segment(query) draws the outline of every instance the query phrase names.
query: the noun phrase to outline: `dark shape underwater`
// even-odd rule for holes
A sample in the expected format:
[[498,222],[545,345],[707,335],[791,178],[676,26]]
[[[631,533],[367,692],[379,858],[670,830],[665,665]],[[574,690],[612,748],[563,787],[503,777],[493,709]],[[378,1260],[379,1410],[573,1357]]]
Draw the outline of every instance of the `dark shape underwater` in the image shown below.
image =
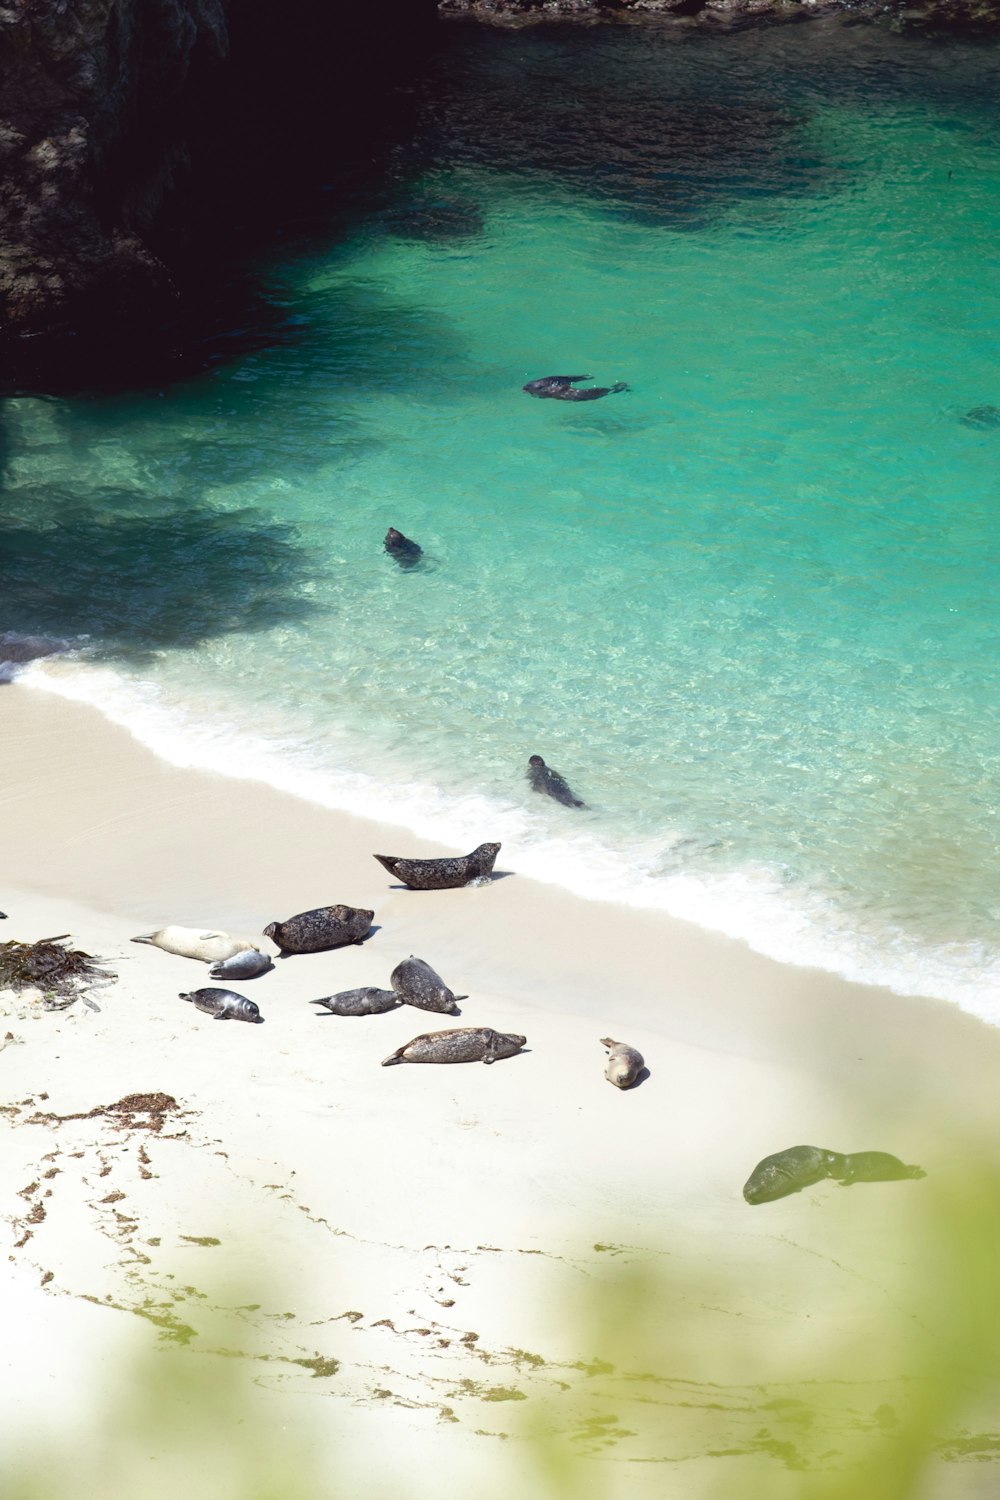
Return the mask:
[[553,399],[577,402],[595,400],[611,394],[627,391],[630,387],[624,382],[617,382],[610,387],[592,387],[584,389],[575,388],[581,381],[590,379],[590,375],[551,375],[530,381],[523,386],[522,390],[540,399]]

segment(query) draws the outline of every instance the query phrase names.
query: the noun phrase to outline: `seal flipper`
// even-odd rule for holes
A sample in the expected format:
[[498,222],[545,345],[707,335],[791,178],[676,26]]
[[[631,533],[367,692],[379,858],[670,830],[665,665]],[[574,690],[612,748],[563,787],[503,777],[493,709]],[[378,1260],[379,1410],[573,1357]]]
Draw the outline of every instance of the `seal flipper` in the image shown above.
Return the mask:
[[139,935],[130,939],[133,943],[153,944],[157,934],[156,932],[148,934]]
[[382,1061],[381,1066],[384,1067],[404,1062],[404,1053],[406,1049],[405,1045],[396,1050],[395,1052]]

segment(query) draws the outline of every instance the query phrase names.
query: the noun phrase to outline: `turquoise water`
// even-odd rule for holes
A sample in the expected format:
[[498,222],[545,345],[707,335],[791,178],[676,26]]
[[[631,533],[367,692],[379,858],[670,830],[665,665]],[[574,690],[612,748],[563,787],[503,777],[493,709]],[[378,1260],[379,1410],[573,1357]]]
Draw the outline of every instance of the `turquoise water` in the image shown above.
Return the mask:
[[[56,631],[84,649],[30,670],[53,689],[95,701],[170,758],[264,777],[330,804],[379,815],[460,847],[502,838],[501,864],[581,891],[674,910],[782,957],[953,999],[990,1018],[1000,1016],[997,518],[1000,429],[963,424],[966,411],[1000,403],[1000,214],[997,50],[813,26],[711,39],[639,29],[449,32],[420,83],[420,128],[380,175],[255,267],[283,318],[282,339],[161,390],[71,401],[20,398],[3,406],[9,590],[1,629]],[[631,391],[584,405],[530,399],[523,381],[567,369]],[[572,812],[529,792],[523,770],[532,751],[559,767],[588,808]],[[422,565],[403,572],[380,549],[390,523],[424,545]]]

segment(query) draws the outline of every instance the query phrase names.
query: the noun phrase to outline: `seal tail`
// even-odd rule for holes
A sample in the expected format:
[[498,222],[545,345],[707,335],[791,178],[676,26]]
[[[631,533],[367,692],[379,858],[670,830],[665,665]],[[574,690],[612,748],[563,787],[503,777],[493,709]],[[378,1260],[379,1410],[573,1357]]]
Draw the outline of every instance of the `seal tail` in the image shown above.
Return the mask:
[[153,944],[154,941],[157,934],[155,932],[149,934],[139,935],[130,939],[132,942],[146,944]]
[[620,393],[629,391],[630,387],[626,382],[615,382],[609,390],[610,394]]
[[906,1165],[904,1175],[908,1179],[918,1179],[926,1177],[926,1171],[919,1166],[915,1165]]
[[613,1049],[617,1044],[613,1039],[607,1038],[600,1039],[602,1045],[609,1049]]
[[398,857],[375,854],[373,857],[391,874],[396,875],[396,866],[398,862]]
[[385,1067],[404,1062],[405,1046],[399,1048],[392,1054],[382,1061],[381,1066]]

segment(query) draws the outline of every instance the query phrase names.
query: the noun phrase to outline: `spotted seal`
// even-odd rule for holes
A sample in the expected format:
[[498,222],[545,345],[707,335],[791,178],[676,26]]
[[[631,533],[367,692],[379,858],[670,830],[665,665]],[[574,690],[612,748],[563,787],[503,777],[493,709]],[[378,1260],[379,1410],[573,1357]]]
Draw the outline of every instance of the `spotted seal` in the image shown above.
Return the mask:
[[390,526],[384,540],[384,548],[387,553],[394,558],[401,567],[408,568],[415,565],[423,554],[423,550],[418,543],[407,537],[395,528]]
[[422,1063],[457,1063],[479,1061],[489,1065],[497,1060],[514,1056],[525,1046],[526,1037],[515,1034],[499,1033],[488,1027],[474,1028],[458,1028],[422,1034],[398,1049],[381,1063],[383,1067],[403,1062]]
[[215,964],[209,971],[209,977],[213,979],[233,979],[244,980],[257,977],[273,969],[274,965],[270,955],[255,948],[249,948],[236,953],[230,958]]
[[201,988],[189,993],[179,993],[179,999],[193,1003],[196,1008],[212,1016],[217,1020],[238,1020],[260,1025],[264,1020],[256,1003],[229,990],[214,988]]
[[527,778],[532,789],[537,792],[551,797],[565,806],[580,808],[585,807],[585,803],[575,795],[562,775],[548,766],[540,755],[534,754],[529,757]]
[[592,387],[584,389],[576,389],[579,382],[590,379],[590,375],[552,375],[530,381],[521,387],[523,391],[541,399],[554,399],[579,402],[599,399],[607,395],[626,391],[630,388],[623,382],[617,382],[610,387]]
[[397,965],[390,976],[390,985],[406,1004],[425,1010],[457,1014],[457,1001],[469,998],[465,995],[456,996],[428,963],[412,955]]
[[328,950],[355,943],[360,944],[370,931],[374,914],[372,910],[354,908],[341,904],[309,910],[295,915],[281,922],[271,922],[263,931],[280,948],[282,957]]
[[868,1151],[848,1154],[843,1157],[840,1170],[829,1173],[846,1187],[856,1182],[871,1182],[922,1178],[927,1175],[921,1167],[904,1163],[898,1158],[888,1153],[876,1151]]
[[133,937],[130,941],[155,946],[166,952],[210,963],[220,963],[253,947],[252,942],[235,938],[224,932],[171,925],[154,932]]
[[644,1066],[644,1058],[637,1050],[627,1044],[605,1038],[600,1041],[609,1051],[604,1076],[617,1087],[621,1089],[627,1089],[635,1083]]
[[842,1177],[846,1159],[842,1154],[808,1145],[791,1147],[767,1157],[758,1163],[742,1190],[747,1203],[754,1204],[772,1201],[799,1191],[803,1188],[829,1177]]
[[432,859],[413,859],[375,854],[374,858],[407,887],[420,890],[454,888],[462,887],[491,873],[501,845],[497,843],[486,843],[479,846],[468,855],[463,857]]
[[323,1007],[330,1013],[340,1016],[356,1016],[380,1014],[399,1007],[403,1004],[403,997],[393,989],[388,991],[369,986],[346,991],[311,1001],[311,1004]]

